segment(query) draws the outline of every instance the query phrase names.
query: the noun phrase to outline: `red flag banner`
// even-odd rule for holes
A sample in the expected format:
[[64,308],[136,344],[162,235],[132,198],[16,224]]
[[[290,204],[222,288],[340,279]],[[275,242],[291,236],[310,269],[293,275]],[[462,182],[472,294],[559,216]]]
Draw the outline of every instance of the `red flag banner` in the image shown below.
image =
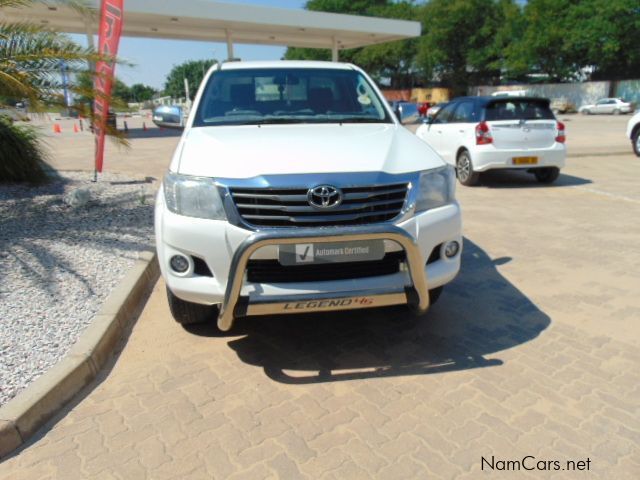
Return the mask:
[[[95,87],[96,93],[94,102],[95,130],[96,147],[95,152],[95,167],[97,172],[102,172],[104,156],[105,132],[109,107],[108,99],[111,94],[115,69],[115,63],[107,59],[97,62],[96,67]],[[124,0],[101,0],[101,17],[99,29],[99,41],[98,52],[108,58],[116,57],[123,24],[123,8]]]

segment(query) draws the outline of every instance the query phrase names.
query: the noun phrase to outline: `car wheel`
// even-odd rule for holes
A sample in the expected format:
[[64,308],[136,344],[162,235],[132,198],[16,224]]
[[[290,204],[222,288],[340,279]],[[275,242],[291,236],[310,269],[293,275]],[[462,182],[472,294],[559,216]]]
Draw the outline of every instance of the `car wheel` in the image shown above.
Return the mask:
[[548,184],[552,183],[558,179],[560,173],[560,169],[556,167],[549,167],[545,168],[536,169],[534,172],[537,181],[541,183]]
[[170,311],[175,321],[183,325],[190,325],[211,322],[216,319],[220,308],[216,305],[210,306],[197,304],[185,301],[175,296],[167,287],[167,294]]
[[469,152],[464,150],[459,153],[456,163],[456,171],[459,182],[463,185],[468,186],[473,186],[478,184],[480,173],[473,170],[473,166]]
[[621,113],[620,109],[615,109],[613,112],[614,115],[620,115]]
[[584,115],[590,115],[591,113],[592,112],[588,109],[584,109],[580,112]]
[[633,146],[634,151],[636,155],[640,157],[640,128],[636,128],[632,138]]

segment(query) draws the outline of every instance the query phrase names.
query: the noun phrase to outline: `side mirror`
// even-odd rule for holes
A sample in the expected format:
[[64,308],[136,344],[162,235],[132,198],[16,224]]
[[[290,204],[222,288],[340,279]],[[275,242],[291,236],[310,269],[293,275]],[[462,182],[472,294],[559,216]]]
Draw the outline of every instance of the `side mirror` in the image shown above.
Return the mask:
[[433,119],[435,119],[431,116],[427,116],[422,119],[422,123],[426,125],[430,125],[433,123]]
[[152,120],[158,127],[180,129],[184,128],[184,115],[182,107],[173,105],[175,106],[162,106],[158,107],[153,111]]
[[401,124],[405,125],[414,124],[418,122],[419,118],[419,112],[416,104],[411,103],[404,103],[401,105],[399,119]]

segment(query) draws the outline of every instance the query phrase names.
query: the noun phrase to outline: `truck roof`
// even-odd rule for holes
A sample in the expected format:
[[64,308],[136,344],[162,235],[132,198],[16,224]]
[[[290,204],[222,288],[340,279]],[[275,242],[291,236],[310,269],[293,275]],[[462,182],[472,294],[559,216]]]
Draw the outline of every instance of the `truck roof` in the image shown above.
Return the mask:
[[348,70],[353,70],[354,68],[352,64],[326,61],[310,61],[288,60],[280,60],[278,61],[235,61],[222,63],[220,69],[225,70],[250,69],[284,68],[306,68]]

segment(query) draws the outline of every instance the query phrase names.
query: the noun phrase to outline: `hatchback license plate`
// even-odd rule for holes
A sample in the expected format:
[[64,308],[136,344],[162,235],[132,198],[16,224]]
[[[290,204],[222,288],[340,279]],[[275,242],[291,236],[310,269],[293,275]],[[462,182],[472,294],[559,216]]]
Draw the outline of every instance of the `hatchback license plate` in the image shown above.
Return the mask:
[[513,164],[516,165],[528,165],[537,164],[538,162],[538,157],[532,156],[528,156],[526,157],[513,157]]
[[381,260],[385,254],[384,240],[373,240],[371,241],[335,242],[329,243],[308,243],[281,245],[279,247],[279,263],[286,266],[297,265],[329,263],[337,263]]

